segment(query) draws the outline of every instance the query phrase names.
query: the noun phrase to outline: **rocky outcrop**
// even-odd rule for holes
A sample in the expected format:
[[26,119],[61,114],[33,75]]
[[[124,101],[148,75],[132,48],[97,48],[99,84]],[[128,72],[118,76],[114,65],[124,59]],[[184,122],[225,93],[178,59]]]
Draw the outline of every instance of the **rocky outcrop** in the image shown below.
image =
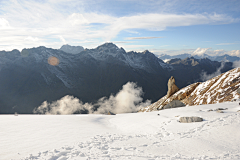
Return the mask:
[[181,89],[169,97],[167,95],[161,98],[161,99],[147,107],[140,110],[142,112],[147,112],[157,110],[165,109],[164,106],[165,106],[174,100],[178,100],[185,104],[190,106],[194,105],[209,104],[219,103],[227,101],[232,101],[236,100],[240,98],[239,90],[240,84],[240,68],[236,68],[232,70],[231,70],[211,79],[205,82],[198,82]]
[[187,106],[185,104],[178,100],[174,100],[172,101],[163,107],[163,109],[167,109],[181,107]]
[[179,91],[179,88],[176,86],[174,77],[172,75],[168,82],[168,86],[167,99],[169,97],[178,91]]
[[237,91],[238,94],[240,94],[240,87]]
[[[175,100],[178,100],[182,102],[182,100],[186,100],[184,99],[189,98],[190,95],[200,83],[201,82],[197,82],[197,83],[192,84],[184,88],[183,88],[169,97],[166,97],[169,95],[166,95],[156,102],[147,107],[140,110],[139,112],[147,112],[151,111],[164,109],[164,105],[165,106]],[[183,104],[185,104],[184,102]]]
[[109,111],[108,111],[107,115],[117,115],[113,113]]
[[179,122],[182,123],[186,123],[199,122],[203,121],[204,120],[200,117],[180,117]]

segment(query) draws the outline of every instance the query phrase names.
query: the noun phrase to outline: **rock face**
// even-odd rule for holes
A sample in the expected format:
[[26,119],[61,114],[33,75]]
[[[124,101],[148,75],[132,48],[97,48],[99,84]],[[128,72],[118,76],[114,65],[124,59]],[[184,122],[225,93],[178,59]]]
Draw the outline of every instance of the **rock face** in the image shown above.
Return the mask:
[[240,98],[239,90],[240,84],[240,68],[235,68],[209,80],[204,82],[198,82],[190,85],[181,89],[169,97],[167,95],[163,97],[156,102],[147,107],[140,110],[142,112],[147,112],[151,111],[164,109],[164,106],[168,104],[174,100],[178,100],[185,104],[190,106],[194,105],[207,104],[211,104],[218,103],[235,100]]
[[59,49],[67,53],[76,54],[77,54],[84,50],[85,49],[81,46],[71,46],[67,44],[65,45],[64,45]]
[[204,120],[200,117],[180,117],[179,122],[182,123],[186,123],[199,122],[203,121]]
[[109,111],[107,114],[108,115],[117,115]]
[[237,91],[238,94],[240,94],[240,87]]
[[168,88],[167,97],[169,97],[178,91],[179,91],[179,88],[176,86],[174,77],[172,75],[168,82]]
[[172,108],[182,107],[187,106],[185,104],[178,100],[174,100],[172,101],[163,107],[163,109],[167,109]]

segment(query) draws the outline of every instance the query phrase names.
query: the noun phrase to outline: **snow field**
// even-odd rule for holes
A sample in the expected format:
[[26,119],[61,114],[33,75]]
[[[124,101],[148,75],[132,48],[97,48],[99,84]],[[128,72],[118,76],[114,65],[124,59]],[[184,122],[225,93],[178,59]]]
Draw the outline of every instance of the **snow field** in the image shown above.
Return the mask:
[[[0,159],[23,159],[27,160],[34,159],[62,160],[73,159],[108,159],[179,159],[240,159],[240,112],[236,112],[240,109],[239,102],[228,102],[226,103],[186,107],[143,113],[135,113],[111,115],[64,115],[21,115],[17,116],[9,115],[0,115]],[[204,122],[190,123],[179,123],[178,119],[183,116],[199,116],[203,118]],[[215,111],[207,111],[210,109],[216,109],[219,108],[229,108],[222,111],[225,113],[218,113]]]

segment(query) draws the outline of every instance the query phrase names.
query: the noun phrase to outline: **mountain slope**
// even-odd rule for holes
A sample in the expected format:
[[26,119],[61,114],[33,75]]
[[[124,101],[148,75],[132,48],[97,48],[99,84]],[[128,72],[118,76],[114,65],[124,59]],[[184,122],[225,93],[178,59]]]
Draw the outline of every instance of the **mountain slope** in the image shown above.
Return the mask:
[[139,111],[145,112],[163,109],[163,107],[173,100],[179,100],[185,104],[190,106],[194,105],[209,104],[219,103],[227,101],[232,101],[236,100],[240,98],[240,94],[237,93],[237,91],[240,86],[240,68],[236,68],[234,69],[229,71],[202,83],[200,82],[195,83],[181,89],[168,98],[167,95],[163,97],[159,100],[151,105]]

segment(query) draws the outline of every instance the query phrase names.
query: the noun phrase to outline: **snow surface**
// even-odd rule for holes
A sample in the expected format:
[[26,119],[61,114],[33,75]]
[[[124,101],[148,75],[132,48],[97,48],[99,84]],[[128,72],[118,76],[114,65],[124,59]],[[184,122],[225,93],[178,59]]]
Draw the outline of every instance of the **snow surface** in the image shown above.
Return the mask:
[[[235,102],[230,102],[208,105],[204,105],[176,108],[152,112],[109,115],[22,115],[15,116],[13,115],[0,115],[0,160],[19,159],[46,159],[50,160],[83,159],[158,159],[240,159],[240,112],[236,112],[240,109],[239,101]],[[183,116],[199,116],[203,118],[204,122],[188,123],[179,123],[178,119]],[[219,108],[229,108],[221,113],[214,111],[207,111],[210,109],[216,109]]]

